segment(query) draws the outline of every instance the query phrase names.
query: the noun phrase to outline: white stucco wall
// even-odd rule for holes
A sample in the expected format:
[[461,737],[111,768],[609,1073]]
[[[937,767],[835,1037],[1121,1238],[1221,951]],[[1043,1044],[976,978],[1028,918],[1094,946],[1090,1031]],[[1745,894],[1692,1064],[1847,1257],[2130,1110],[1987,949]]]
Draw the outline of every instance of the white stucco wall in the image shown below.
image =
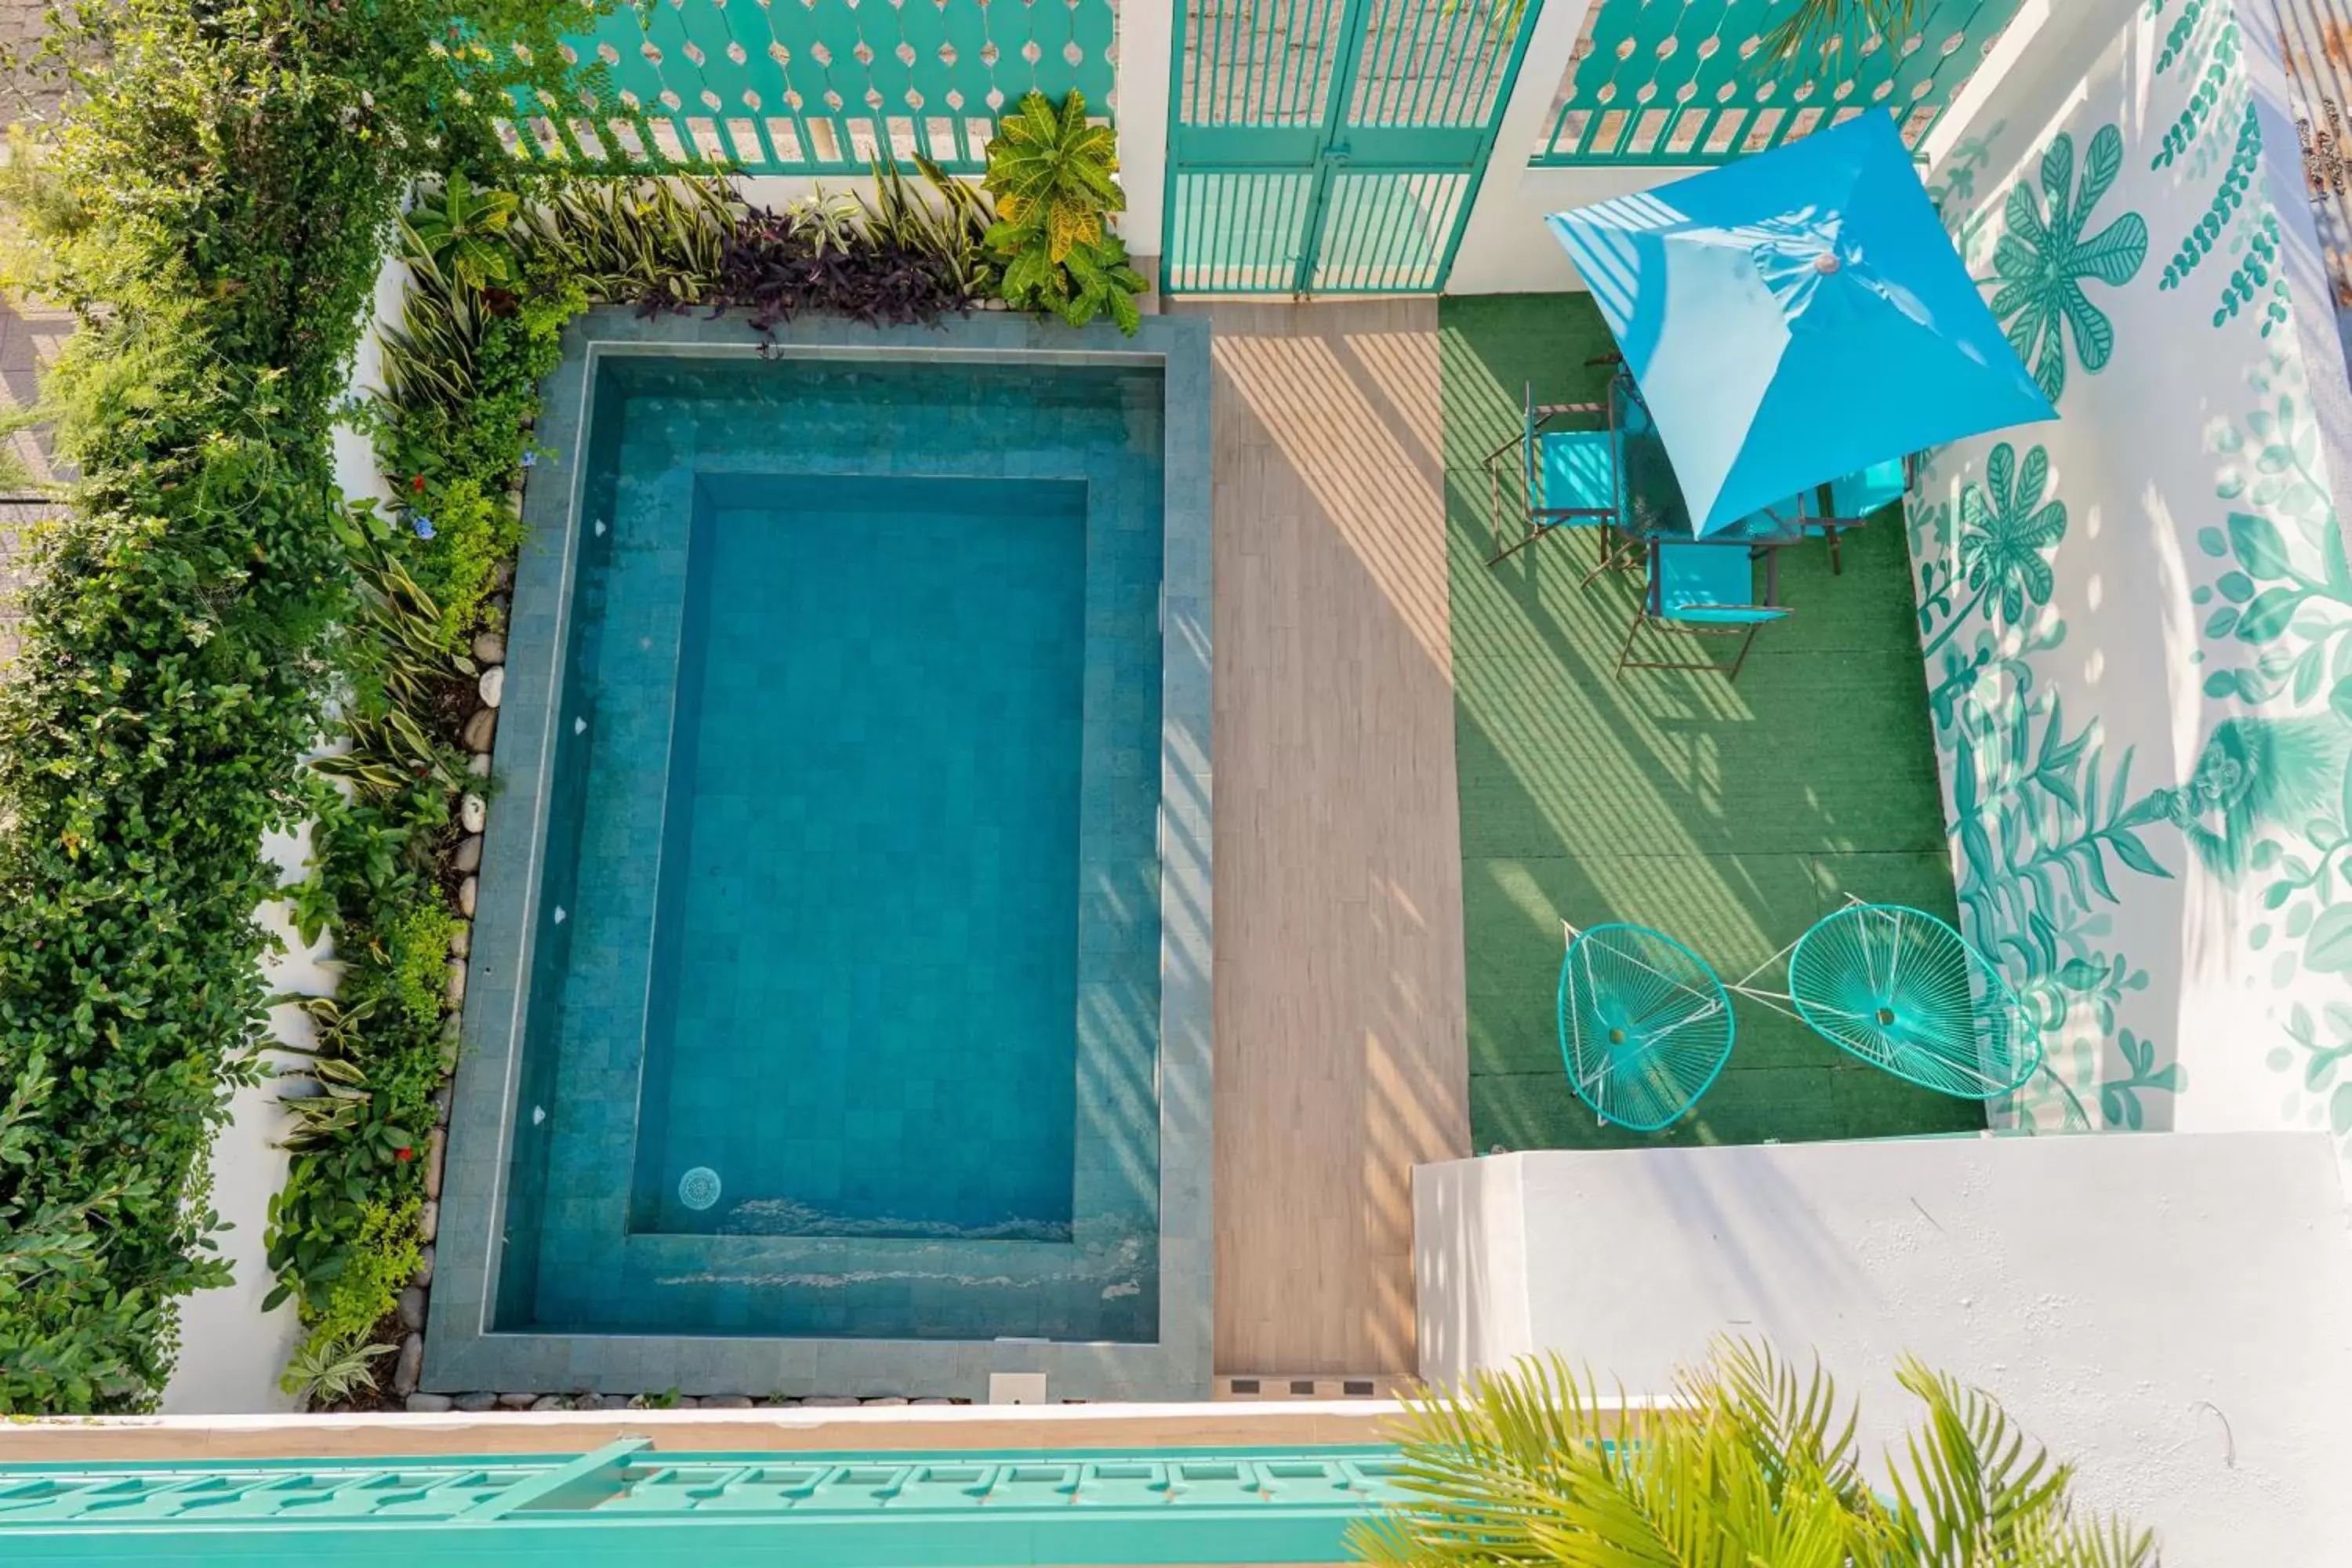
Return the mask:
[[1929,184],[1986,294],[2053,395],[2060,417],[1929,453],[1910,510],[1922,632],[1964,930],[2002,966],[2042,1023],[2052,1069],[1995,1114],[2026,1128],[2324,1129],[2352,1157],[2352,576],[2344,569],[2343,493],[2352,464],[2343,365],[2265,4],[2097,1],[2019,42],[2014,68],[1939,132]]
[[1648,188],[1693,171],[1674,169],[1607,167],[1532,168],[1527,161],[1550,132],[1556,98],[1570,65],[1572,50],[1596,0],[1546,0],[1536,16],[1510,100],[1504,107],[1492,154],[1475,197],[1444,290],[1448,295],[1580,290],[1583,283],[1544,223],[1546,215]]
[[[1498,132],[1495,153],[1467,224],[1445,291],[1454,294],[1581,290],[1585,285],[1543,224],[1544,216],[1635,193],[1701,172],[1702,168],[1626,166],[1532,167],[1526,161],[1549,130],[1555,99],[1590,0],[1547,0],[1531,36],[1517,89]],[[1981,132],[1980,110],[1995,97],[2012,104],[2027,92],[2047,97],[2053,106],[2077,89],[2087,65],[2144,0],[2027,0],[1924,147],[1932,161],[1943,156],[1974,127]]]
[[[231,1284],[194,1294],[180,1308],[181,1352],[161,1405],[169,1415],[261,1414],[293,1409],[296,1403],[277,1384],[301,1331],[290,1301],[265,1313],[261,1305],[276,1283],[265,1255],[268,1205],[286,1182],[289,1155],[276,1143],[286,1127],[277,1084],[266,1081],[236,1091],[230,1121],[215,1135],[211,1153],[213,1206],[230,1228],[218,1238],[220,1254],[234,1271]],[[265,963],[265,983],[272,992],[326,993],[334,988],[329,941],[306,949],[286,918],[285,904],[264,905],[259,920],[284,944],[284,952]],[[271,835],[264,851],[289,881],[305,875],[309,848],[307,825],[295,835]],[[310,1020],[294,1006],[278,1006],[271,1011],[272,1036],[280,1040],[307,1045],[310,1037]]]
[[1526,1352],[1557,1351],[1638,1395],[1666,1392],[1674,1365],[1696,1359],[1717,1332],[1765,1338],[1801,1359],[1813,1350],[1864,1409],[1865,1450],[1879,1451],[1916,1408],[1892,1381],[1895,1360],[1905,1352],[1997,1395],[2032,1436],[2081,1468],[2078,1496],[2160,1531],[2168,1563],[2317,1563],[2343,1561],[2352,1531],[2352,1237],[2328,1141],[2310,1133],[2030,1139],[2013,1137],[1498,1155],[1416,1170],[1415,1259],[1423,1374],[1441,1384]]
[[1154,258],[1160,254],[1164,224],[1166,155],[1171,129],[1170,85],[1175,9],[1172,4],[1129,4],[1119,5],[1117,25],[1117,77],[1114,98],[1121,168],[1119,178],[1129,205],[1118,227],[1133,255]]

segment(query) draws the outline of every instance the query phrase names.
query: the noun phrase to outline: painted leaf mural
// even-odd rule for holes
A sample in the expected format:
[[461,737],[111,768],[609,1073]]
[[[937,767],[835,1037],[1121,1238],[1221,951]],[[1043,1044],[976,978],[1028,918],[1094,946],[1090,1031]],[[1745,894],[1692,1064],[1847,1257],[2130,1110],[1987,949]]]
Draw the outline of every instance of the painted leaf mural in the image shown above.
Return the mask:
[[[2045,494],[2051,481],[2046,449],[2034,446],[2021,464],[2011,443],[1997,444],[1985,462],[1985,481],[1964,486],[1958,508],[1958,576],[1973,596],[1952,611],[1925,648],[1931,657],[1978,611],[2002,625],[2019,625],[2029,607],[2047,605],[2055,581],[2049,556],[2065,537],[2067,516],[2064,503]],[[1948,597],[1949,584],[1937,591]]]
[[2124,163],[2120,130],[2109,124],[2093,134],[2077,181],[2074,136],[2066,132],[2055,136],[2039,162],[2039,187],[2021,180],[2011,192],[2002,215],[2005,229],[1994,251],[1994,270],[2000,286],[1990,302],[2010,342],[2046,395],[2056,404],[2065,386],[2068,342],[2084,372],[2096,374],[2108,363],[2114,346],[2113,324],[2084,288],[2086,279],[2118,289],[2135,278],[2147,256],[2147,223],[2137,211],[2127,211],[2095,234],[2085,235],[2094,208],[2114,184]]

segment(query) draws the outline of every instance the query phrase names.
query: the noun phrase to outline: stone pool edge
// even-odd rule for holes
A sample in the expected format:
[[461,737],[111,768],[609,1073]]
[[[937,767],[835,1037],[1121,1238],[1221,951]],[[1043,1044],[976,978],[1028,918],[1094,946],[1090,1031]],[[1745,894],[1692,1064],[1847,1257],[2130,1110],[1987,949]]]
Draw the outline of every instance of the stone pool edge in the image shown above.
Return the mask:
[[1206,1398],[1211,1379],[1212,769],[1211,475],[1209,323],[1198,318],[1148,316],[1133,339],[1103,323],[1083,330],[993,312],[923,327],[869,328],[839,319],[803,319],[776,329],[776,352],[799,355],[1159,364],[1163,372],[1162,659],[1160,795],[1160,1339],[1150,1345],[487,1331],[498,1267],[491,1217],[502,1215],[535,907],[572,576],[572,514],[582,468],[575,461],[594,357],[603,351],[749,356],[757,347],[740,316],[643,318],[625,307],[597,307],[564,331],[562,362],[546,385],[537,436],[551,454],[531,470],[523,507],[526,538],[509,624],[509,677],[494,754],[494,793],[481,871],[421,1388],[446,1393],[487,1389],[633,1393],[671,1387],[691,1394],[986,1395],[988,1373],[1045,1373],[1051,1399]]

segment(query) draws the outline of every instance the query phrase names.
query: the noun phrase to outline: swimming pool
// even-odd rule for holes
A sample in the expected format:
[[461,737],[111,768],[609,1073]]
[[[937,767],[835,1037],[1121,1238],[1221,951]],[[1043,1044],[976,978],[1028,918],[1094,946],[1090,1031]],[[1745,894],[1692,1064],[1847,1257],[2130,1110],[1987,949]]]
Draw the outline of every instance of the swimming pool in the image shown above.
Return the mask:
[[[1163,806],[1177,729],[1206,756],[1206,682],[1169,703],[1171,635],[1188,670],[1205,646],[1205,482],[1197,552],[1170,528],[1171,426],[1205,419],[1172,418],[1169,354],[741,353],[634,342],[576,353],[585,425],[552,552],[527,558],[517,593],[509,678],[529,679],[535,563],[545,593],[546,692],[517,689],[504,709],[467,1033],[501,1059],[461,1064],[446,1225],[481,1261],[478,1303],[445,1314],[450,1282],[436,1287],[427,1384],[516,1387],[515,1366],[562,1363],[556,1387],[660,1387],[657,1346],[711,1383],[843,1391],[846,1374],[899,1392],[971,1393],[977,1368],[1083,1348],[1066,1375],[1164,1378],[1171,1347],[1205,1364],[1204,1120],[1169,1103],[1168,1021],[1205,1077],[1206,999],[1191,969],[1167,988]],[[846,1354],[860,1341],[992,1347],[978,1360]],[[504,971],[493,949],[503,897],[519,929]],[[1180,1194],[1173,1281],[1162,1190]],[[535,720],[545,749],[528,759],[512,731]],[[1197,873],[1188,848],[1177,879],[1191,903]],[[982,338],[1037,324],[974,322]]]

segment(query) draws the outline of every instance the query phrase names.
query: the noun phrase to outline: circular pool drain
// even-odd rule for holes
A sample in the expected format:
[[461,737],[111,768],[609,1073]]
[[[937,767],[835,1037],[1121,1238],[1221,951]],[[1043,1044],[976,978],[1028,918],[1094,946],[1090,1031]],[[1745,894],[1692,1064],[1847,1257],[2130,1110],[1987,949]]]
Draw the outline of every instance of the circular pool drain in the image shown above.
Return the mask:
[[678,1185],[678,1196],[681,1203],[691,1211],[704,1211],[713,1206],[720,1195],[721,1184],[718,1173],[710,1168],[698,1166],[688,1170],[681,1177]]

